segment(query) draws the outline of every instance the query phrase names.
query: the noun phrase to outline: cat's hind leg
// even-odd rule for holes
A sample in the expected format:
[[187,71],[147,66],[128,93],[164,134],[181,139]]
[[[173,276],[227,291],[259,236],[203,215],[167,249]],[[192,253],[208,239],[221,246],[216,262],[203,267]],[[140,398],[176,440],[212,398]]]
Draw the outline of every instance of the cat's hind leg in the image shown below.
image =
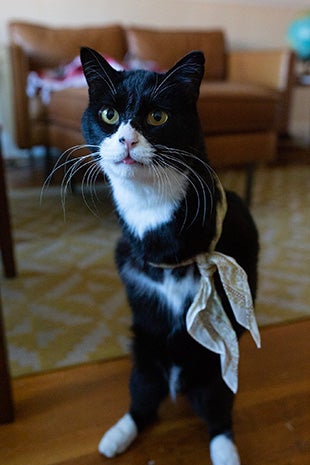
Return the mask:
[[113,457],[125,451],[137,437],[139,432],[147,425],[153,421],[156,416],[159,405],[168,393],[168,384],[163,370],[158,366],[150,364],[148,367],[143,369],[135,365],[132,370],[130,382],[131,405],[129,411],[111,428],[105,433],[100,442],[98,448],[99,452],[108,457]]
[[209,430],[210,440],[210,454],[213,465],[240,465],[240,461],[236,445],[234,443],[232,429],[232,412],[234,395],[226,385],[220,375],[212,380],[191,387],[187,393],[192,406],[197,414],[206,421]]
[[210,454],[213,465],[240,465],[240,460],[237,448],[230,436],[225,434],[219,434],[212,439],[210,443]]

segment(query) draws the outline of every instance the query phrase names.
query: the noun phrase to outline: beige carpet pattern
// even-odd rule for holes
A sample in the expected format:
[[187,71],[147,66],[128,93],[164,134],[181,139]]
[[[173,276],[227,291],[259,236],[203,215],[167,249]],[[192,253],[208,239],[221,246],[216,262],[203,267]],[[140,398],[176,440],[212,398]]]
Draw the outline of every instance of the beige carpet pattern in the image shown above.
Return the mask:
[[[97,203],[98,217],[87,208],[81,194],[68,194],[66,198],[65,217],[62,208],[59,187],[51,187],[45,191],[43,200],[40,205],[40,190],[33,188],[11,191],[10,198],[18,267],[18,278],[10,280],[2,279],[2,296],[11,370],[13,376],[48,370],[90,361],[116,357],[128,352],[130,341],[130,316],[123,289],[116,272],[113,259],[114,244],[120,233],[107,190],[98,191],[98,199],[86,198],[92,208],[94,199]],[[310,281],[309,274],[310,252],[309,242],[310,180],[308,166],[262,168],[257,172],[252,210],[258,226],[261,240],[260,283],[256,308],[259,325],[263,325],[298,319],[310,315]],[[220,174],[225,186],[242,193],[244,174],[237,170]]]

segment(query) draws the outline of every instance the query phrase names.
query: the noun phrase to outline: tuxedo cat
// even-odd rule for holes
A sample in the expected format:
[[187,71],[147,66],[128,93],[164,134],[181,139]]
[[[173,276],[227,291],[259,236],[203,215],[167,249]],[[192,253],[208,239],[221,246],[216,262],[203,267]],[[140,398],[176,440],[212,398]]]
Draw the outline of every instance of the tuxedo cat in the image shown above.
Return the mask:
[[[132,313],[133,351],[133,365],[130,381],[131,401],[128,412],[102,437],[98,451],[110,458],[126,450],[141,430],[155,418],[160,403],[169,393],[173,398],[180,392],[187,396],[194,410],[208,425],[212,465],[239,465],[240,461],[233,437],[232,422],[233,392],[222,377],[220,355],[206,348],[189,334],[186,324],[187,313],[198,291],[201,277],[195,258],[215,247],[216,252],[233,257],[246,273],[253,300],[256,290],[258,243],[257,232],[251,216],[240,198],[232,192],[224,193],[217,177],[208,162],[196,106],[200,85],[204,72],[204,55],[200,52],[191,52],[167,72],[157,73],[144,70],[128,71],[116,71],[94,50],[81,48],[81,57],[83,68],[89,87],[89,104],[82,118],[83,134],[110,183],[122,231],[116,250],[116,264],[125,286]],[[237,339],[243,331],[233,313],[218,272],[214,272],[214,280],[217,294],[224,309],[223,314]],[[222,215],[220,207],[224,194],[227,202],[227,211]]]

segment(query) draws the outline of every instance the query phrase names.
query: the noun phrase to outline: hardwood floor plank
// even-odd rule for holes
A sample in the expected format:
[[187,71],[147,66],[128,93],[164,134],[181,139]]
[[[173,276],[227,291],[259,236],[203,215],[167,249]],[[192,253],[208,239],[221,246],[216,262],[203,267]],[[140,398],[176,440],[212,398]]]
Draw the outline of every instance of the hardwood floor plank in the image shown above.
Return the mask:
[[[206,427],[192,412],[184,398],[180,397],[174,405],[169,399],[161,407],[158,421],[139,436],[127,453],[112,460],[100,456],[97,452],[97,444],[102,434],[126,411],[128,403],[128,378],[130,370],[130,362],[127,358],[108,362],[94,364],[13,380],[16,418],[14,423],[0,426],[0,449],[1,463],[8,465],[98,465],[106,464],[121,465],[210,465]],[[265,328],[262,332],[263,349],[257,350],[250,337],[246,335],[241,341],[240,388],[235,407],[235,423],[236,437],[243,463],[247,465],[308,465],[310,456],[310,367],[309,363],[310,347],[310,321],[302,321],[290,325]]]

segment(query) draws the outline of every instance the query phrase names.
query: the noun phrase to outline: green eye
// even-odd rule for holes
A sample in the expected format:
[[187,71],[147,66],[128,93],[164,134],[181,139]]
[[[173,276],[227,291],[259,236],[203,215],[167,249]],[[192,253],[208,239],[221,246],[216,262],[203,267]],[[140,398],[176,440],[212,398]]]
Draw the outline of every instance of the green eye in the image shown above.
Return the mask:
[[119,120],[119,114],[115,109],[107,107],[108,108],[101,109],[99,113],[101,118],[104,122],[108,124],[113,125],[117,124]]
[[150,112],[147,117],[147,123],[153,126],[159,126],[164,124],[168,119],[168,114],[164,111],[160,110],[156,110],[151,112]]

